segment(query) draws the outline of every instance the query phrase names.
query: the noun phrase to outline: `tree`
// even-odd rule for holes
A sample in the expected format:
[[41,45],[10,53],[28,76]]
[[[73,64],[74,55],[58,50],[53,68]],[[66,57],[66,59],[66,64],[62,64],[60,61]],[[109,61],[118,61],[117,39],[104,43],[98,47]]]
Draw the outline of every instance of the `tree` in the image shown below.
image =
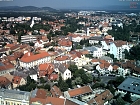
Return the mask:
[[115,95],[115,90],[112,86],[108,84],[106,87],[106,89],[109,89],[112,94]]
[[134,46],[130,49],[129,54],[130,52],[129,56],[131,57],[128,57],[136,60],[140,60],[140,45],[135,45],[137,46]]
[[78,70],[78,69],[77,65],[70,65],[68,69],[73,73],[76,73],[74,72]]
[[129,92],[128,92],[124,95],[123,100],[131,103],[132,101],[131,96]]
[[116,77],[115,81],[113,83],[115,84],[113,84],[115,87],[116,88],[126,79],[122,76],[119,77]]
[[61,82],[63,81],[62,78],[61,74],[59,74],[58,86],[60,86]]
[[81,77],[77,77],[76,79],[75,77],[75,85],[81,85],[82,84],[82,80]]
[[46,90],[50,91],[50,85],[46,84],[45,83],[44,89],[48,89]]
[[61,91],[63,91],[63,92],[68,90],[68,84],[66,82],[62,81],[60,84],[60,86],[59,86]]
[[40,79],[40,83],[46,83],[46,82],[42,76]]
[[72,88],[72,81],[69,77],[66,81],[66,83],[67,83],[69,88]]

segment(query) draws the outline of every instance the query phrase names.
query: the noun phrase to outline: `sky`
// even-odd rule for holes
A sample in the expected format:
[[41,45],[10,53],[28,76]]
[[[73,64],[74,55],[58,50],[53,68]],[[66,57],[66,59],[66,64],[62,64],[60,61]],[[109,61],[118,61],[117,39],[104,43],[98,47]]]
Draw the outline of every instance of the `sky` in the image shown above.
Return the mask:
[[44,7],[51,7],[57,9],[69,8],[84,7],[101,7],[108,6],[119,5],[123,5],[128,4],[127,1],[127,0],[126,1],[124,0],[125,1],[119,0],[0,0],[0,7],[7,6],[29,6]]

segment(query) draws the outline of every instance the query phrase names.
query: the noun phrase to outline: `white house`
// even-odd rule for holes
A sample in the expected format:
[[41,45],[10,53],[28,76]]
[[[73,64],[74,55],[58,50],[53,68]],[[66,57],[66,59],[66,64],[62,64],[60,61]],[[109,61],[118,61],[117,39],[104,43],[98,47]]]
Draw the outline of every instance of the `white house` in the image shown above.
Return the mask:
[[64,65],[66,64],[56,63],[54,65],[56,73],[57,72],[62,76],[63,80],[68,80],[66,79],[71,78],[71,71]]
[[105,72],[112,71],[113,71],[113,68],[111,64],[106,62],[107,63],[103,63],[96,66],[96,70],[98,70],[101,74],[105,74]]
[[102,41],[101,42],[103,50],[109,51],[110,47],[110,43],[114,41],[111,39],[105,39]]
[[97,44],[103,40],[104,39],[100,36],[97,36],[89,38],[89,43],[92,44]]
[[118,69],[118,74],[122,76],[126,76],[125,75],[130,73],[130,70],[128,69],[124,69],[120,67]]
[[123,57],[123,52],[125,48],[129,48],[125,46],[127,46],[127,42],[125,41],[118,40],[118,41],[111,42],[110,45],[110,54],[113,54],[115,59],[116,57],[118,60],[123,59],[124,55]]
[[65,63],[66,63],[66,64],[71,61],[70,60],[69,56],[61,55],[63,56],[59,56],[54,59],[54,63],[62,63],[60,64]]
[[84,65],[88,64],[90,62],[89,58],[86,58],[85,55],[78,51],[71,51],[70,53],[71,61],[75,63],[75,66],[76,64],[78,68],[80,68]]
[[72,42],[69,40],[62,40],[58,42],[59,46],[62,48],[67,49],[65,50],[70,51],[72,48]]
[[98,57],[99,59],[102,55],[103,57],[103,50],[101,46],[93,46],[84,48],[86,50],[90,52],[90,54],[94,55],[92,56],[94,57]]

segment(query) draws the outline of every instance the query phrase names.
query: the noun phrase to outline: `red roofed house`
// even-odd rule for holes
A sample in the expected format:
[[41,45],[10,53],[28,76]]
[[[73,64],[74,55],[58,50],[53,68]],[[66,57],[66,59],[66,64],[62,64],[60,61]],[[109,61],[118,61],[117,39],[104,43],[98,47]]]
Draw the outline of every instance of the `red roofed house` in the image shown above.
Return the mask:
[[105,90],[105,91],[99,94],[96,94],[95,97],[88,102],[86,103],[89,105],[107,105],[109,101],[113,98],[113,94],[108,90]]
[[65,63],[66,63],[66,64],[71,61],[70,60],[69,56],[59,56],[54,59],[54,63],[62,63],[60,64]]
[[58,78],[58,74],[56,72],[55,74],[54,67],[51,63],[46,63],[44,64],[40,64],[38,68],[39,69],[38,73],[39,77],[43,77],[47,76],[48,78],[49,79],[54,80]]
[[4,88],[11,89],[11,83],[6,77],[0,76],[0,88]]
[[12,64],[8,61],[3,61],[5,62],[0,62],[0,76],[10,72],[15,71],[15,68],[13,64]]
[[58,87],[54,85],[51,89],[50,91],[52,95],[52,97],[56,97],[59,98],[60,96],[64,96],[63,95],[61,91]]
[[41,53],[37,54],[33,54],[29,52],[26,52],[28,53],[24,53],[26,54],[21,58],[19,62],[21,67],[35,67],[33,66],[37,65],[44,63],[52,61],[51,60],[50,54],[46,52]]
[[63,98],[59,98],[47,96],[47,94],[45,90],[41,89],[36,89],[31,92],[30,105],[65,105],[65,99]]
[[25,85],[26,83],[25,79],[19,76],[14,76],[12,80],[13,88],[15,88],[19,86]]
[[79,69],[83,67],[81,66],[88,64],[90,62],[89,58],[85,57],[84,53],[83,55],[82,52],[78,51],[72,51],[70,52],[71,60],[71,61],[75,63],[75,66],[76,64]]
[[62,40],[58,42],[59,46],[60,46],[68,51],[70,51],[72,48],[72,42],[69,40]]
[[64,92],[64,96],[69,98],[73,98],[77,99],[79,95],[81,98],[85,96],[89,97],[87,96],[91,97],[90,96],[93,92],[93,91],[90,86],[84,86],[82,87],[70,90]]
[[101,73],[103,74],[107,71],[113,71],[113,68],[111,64],[104,60],[100,60],[100,64],[96,66],[96,70],[97,70]]

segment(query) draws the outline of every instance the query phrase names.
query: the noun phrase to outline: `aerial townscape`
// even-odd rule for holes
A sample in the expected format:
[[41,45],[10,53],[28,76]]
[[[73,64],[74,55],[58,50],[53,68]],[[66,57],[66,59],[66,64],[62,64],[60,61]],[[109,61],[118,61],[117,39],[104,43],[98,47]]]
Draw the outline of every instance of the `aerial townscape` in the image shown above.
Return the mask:
[[84,10],[56,10],[48,7],[40,8],[29,6],[27,7],[0,7],[0,105],[140,105],[140,12],[122,11],[124,12],[116,11],[106,11]]

